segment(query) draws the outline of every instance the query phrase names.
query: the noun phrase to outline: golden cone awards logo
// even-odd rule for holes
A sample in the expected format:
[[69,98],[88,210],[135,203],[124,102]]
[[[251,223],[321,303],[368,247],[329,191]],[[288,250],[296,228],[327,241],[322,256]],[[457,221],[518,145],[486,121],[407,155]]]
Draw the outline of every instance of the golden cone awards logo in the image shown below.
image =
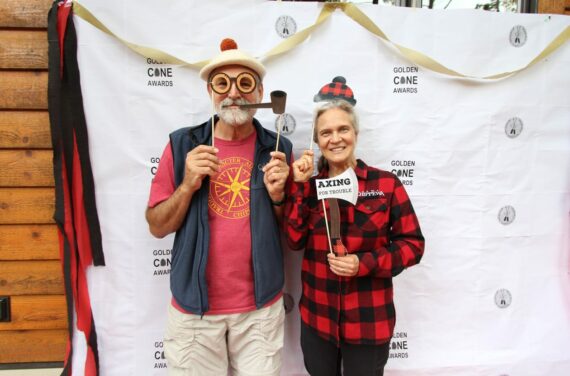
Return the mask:
[[165,361],[164,347],[163,342],[159,340],[158,340],[154,342],[154,367],[155,369],[160,368],[167,368],[166,359]]
[[292,115],[287,113],[283,113],[283,114],[276,117],[275,122],[275,132],[281,132],[282,135],[288,135],[292,134],[295,130],[296,126],[296,120]]
[[519,47],[524,46],[527,40],[527,32],[524,26],[520,25],[515,25],[511,30],[509,36],[509,40],[512,46],[517,47]]
[[277,33],[281,38],[285,39],[296,33],[297,29],[297,25],[294,19],[290,16],[286,15],[282,15],[276,20],[275,25],[275,29]]
[[522,132],[523,130],[523,122],[520,118],[516,117],[513,117],[508,120],[505,126],[505,134],[510,138],[515,138],[519,136]]
[[506,289],[499,289],[495,294],[494,300],[497,307],[502,308],[500,309],[506,308],[510,306],[512,302],[512,296],[510,291]]
[[249,215],[249,197],[252,162],[246,159],[238,157],[232,157],[221,160],[220,167],[220,172],[210,180],[210,188],[209,207],[216,213],[224,218],[235,219],[245,218]]
[[515,219],[516,215],[515,207],[508,205],[503,207],[499,210],[498,217],[499,222],[504,225],[508,225],[512,223]]

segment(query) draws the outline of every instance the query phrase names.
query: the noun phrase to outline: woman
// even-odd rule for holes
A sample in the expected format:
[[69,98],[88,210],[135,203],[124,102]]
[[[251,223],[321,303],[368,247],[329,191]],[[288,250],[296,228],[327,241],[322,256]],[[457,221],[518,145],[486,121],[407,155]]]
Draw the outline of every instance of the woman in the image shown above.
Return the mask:
[[[318,175],[313,177],[313,151],[307,151],[292,164],[294,182],[291,186],[286,207],[286,229],[289,246],[293,249],[305,249],[302,267],[303,294],[300,302],[301,322],[301,344],[306,368],[311,375],[383,375],[395,322],[395,311],[393,300],[392,278],[407,268],[418,263],[423,255],[424,239],[411,203],[402,183],[392,173],[368,166],[354,156],[359,126],[353,106],[346,101],[333,99],[317,109],[314,119],[315,125],[313,137],[321,152]],[[340,223],[340,252],[331,253],[322,204],[317,198],[314,180],[335,177],[349,168],[353,168],[358,179],[359,198],[355,206],[339,199]],[[327,212],[331,204],[326,200]]]

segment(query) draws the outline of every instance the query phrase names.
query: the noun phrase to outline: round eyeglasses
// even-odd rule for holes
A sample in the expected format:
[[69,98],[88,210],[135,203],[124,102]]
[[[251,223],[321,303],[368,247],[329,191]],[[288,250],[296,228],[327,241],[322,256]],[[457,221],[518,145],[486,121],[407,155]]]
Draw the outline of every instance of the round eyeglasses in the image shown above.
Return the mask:
[[248,72],[242,72],[236,77],[231,77],[224,73],[218,73],[211,77],[209,83],[213,91],[219,94],[227,94],[231,89],[231,85],[233,82],[236,86],[237,90],[243,94],[249,94],[253,92],[257,86],[257,81],[254,75]]

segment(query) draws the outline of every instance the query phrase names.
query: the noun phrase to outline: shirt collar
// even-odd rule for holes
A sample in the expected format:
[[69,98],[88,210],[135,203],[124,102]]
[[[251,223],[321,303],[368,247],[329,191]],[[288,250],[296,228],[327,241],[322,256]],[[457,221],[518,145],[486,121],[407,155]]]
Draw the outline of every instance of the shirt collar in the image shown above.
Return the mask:
[[[358,178],[362,180],[366,180],[367,179],[368,167],[365,162],[364,163],[361,159],[357,159],[357,163],[354,169],[355,173]],[[320,179],[324,178],[328,178],[329,174],[328,167],[326,167],[320,172],[319,172],[316,178]]]
[[368,167],[361,159],[357,159],[357,164],[354,170],[356,174],[359,179],[365,180],[367,179]]

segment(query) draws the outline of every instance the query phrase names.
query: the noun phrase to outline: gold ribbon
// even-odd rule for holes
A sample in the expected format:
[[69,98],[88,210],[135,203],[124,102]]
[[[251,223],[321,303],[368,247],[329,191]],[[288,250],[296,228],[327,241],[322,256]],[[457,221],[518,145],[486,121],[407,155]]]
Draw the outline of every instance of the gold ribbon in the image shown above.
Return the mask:
[[[526,65],[519,69],[482,77],[471,76],[460,73],[445,66],[425,54],[398,44],[391,41],[379,27],[355,5],[351,3],[332,2],[334,3],[324,3],[323,7],[314,24],[309,26],[289,37],[263,55],[266,60],[285,53],[304,42],[316,28],[323,24],[332,14],[337,9],[342,10],[345,14],[367,30],[381,39],[395,47],[402,55],[412,63],[441,74],[453,77],[468,79],[494,80],[507,77],[531,67],[555,51],[570,39],[570,27],[567,27],[553,40],[532,60]],[[190,63],[157,49],[141,46],[122,39],[111,31],[77,1],[73,1],[73,13],[102,31],[112,36],[135,52],[143,56],[163,63],[187,66],[198,69],[207,64],[208,60]]]
[[566,42],[570,37],[570,27],[566,27],[553,41],[530,62],[522,68],[512,71],[505,72],[483,77],[470,76],[462,74],[446,67],[430,57],[422,53],[397,44],[391,41],[377,25],[357,7],[351,3],[344,3],[342,8],[346,15],[351,18],[371,33],[391,44],[401,52],[401,54],[413,63],[421,66],[438,73],[445,75],[464,78],[490,80],[504,78],[519,72],[528,68],[552,53]]
[[90,12],[77,1],[73,1],[73,13],[100,30],[109,35],[115,38],[132,50],[138,54],[165,64],[169,64],[189,66],[194,68],[199,69],[208,63],[208,60],[191,63],[187,62],[160,50],[139,45],[129,42],[118,36],[110,30],[102,23]]

